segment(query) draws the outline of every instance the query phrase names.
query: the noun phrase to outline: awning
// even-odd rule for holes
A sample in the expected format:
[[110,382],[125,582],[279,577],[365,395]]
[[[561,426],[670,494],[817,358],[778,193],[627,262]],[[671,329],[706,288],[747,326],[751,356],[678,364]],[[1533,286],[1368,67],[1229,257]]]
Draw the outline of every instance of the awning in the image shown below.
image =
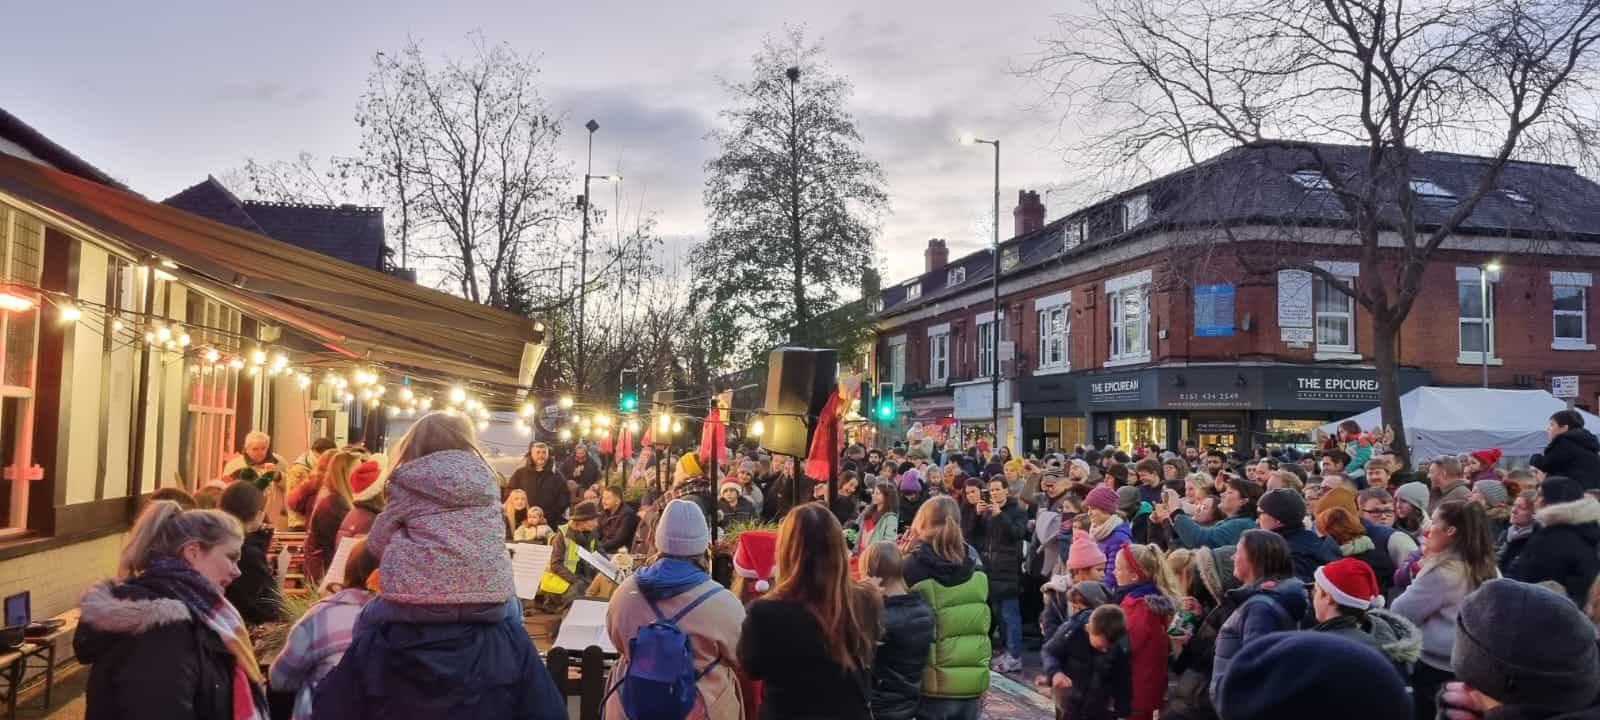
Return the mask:
[[216,292],[233,295],[248,307],[253,300],[264,305],[253,309],[304,333],[340,354],[351,352],[370,361],[409,367],[494,385],[504,392],[528,388],[543,353],[543,334],[532,320],[150,201],[135,194],[98,184],[39,164],[0,154],[0,192],[10,194],[63,226],[90,230],[177,264],[212,281]]

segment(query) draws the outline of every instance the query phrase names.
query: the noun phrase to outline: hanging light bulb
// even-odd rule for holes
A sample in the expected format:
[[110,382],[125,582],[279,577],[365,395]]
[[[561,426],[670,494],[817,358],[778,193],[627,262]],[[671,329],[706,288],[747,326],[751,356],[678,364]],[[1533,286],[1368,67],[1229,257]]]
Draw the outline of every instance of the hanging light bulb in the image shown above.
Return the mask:
[[657,420],[657,434],[664,435],[670,431],[672,423],[672,419],[670,413],[662,413]]
[[611,432],[609,428],[601,428],[598,435],[602,438],[608,438]]
[[209,363],[216,363],[220,358],[220,352],[215,348],[208,348],[204,354],[204,360]]
[[517,428],[520,433],[524,435],[530,435],[532,432],[532,427],[526,423],[519,420],[517,423]]
[[285,368],[288,364],[288,359],[283,353],[277,353],[272,358],[272,366],[276,369],[280,369]]
[[366,389],[362,389],[359,393],[359,397],[364,401],[372,398],[372,393]]
[[252,377],[260,375],[261,367],[257,366],[250,367],[248,372]]
[[750,423],[748,432],[749,436],[758,438],[762,436],[764,432],[764,421],[758,417]]
[[413,391],[408,387],[402,387],[399,393],[399,395],[402,401],[409,402],[413,400],[414,396]]
[[637,434],[639,429],[637,421],[631,420],[627,423],[627,428],[630,433]]
[[535,405],[531,402],[524,402],[520,409],[520,415],[525,418],[532,417],[535,413]]
[[179,334],[177,338],[178,345],[182,347],[187,347],[191,342],[191,336],[186,332]]
[[298,387],[303,390],[309,388],[310,384],[310,378],[302,374],[297,380]]
[[161,326],[156,331],[155,335],[156,339],[164,343],[168,341],[172,338],[172,334],[171,329],[165,326]]
[[267,355],[266,351],[258,347],[251,353],[251,362],[255,365],[262,365],[266,363],[267,359]]
[[559,406],[563,409],[570,409],[573,405],[573,398],[569,395],[562,395],[559,400]]
[[351,403],[354,399],[353,394],[347,391],[342,394],[342,399],[344,403]]
[[124,328],[124,323],[119,319],[114,319],[112,322],[112,328],[113,332],[121,332]]
[[378,407],[380,402],[378,398],[372,397],[368,402],[369,407],[374,409]]
[[672,433],[678,433],[682,432],[682,425],[681,421],[674,420],[672,424]]
[[153,344],[155,341],[155,333],[146,331],[144,339],[147,344]]
[[481,419],[486,419],[490,416],[487,408],[480,405],[480,406],[476,408],[476,415]]
[[450,394],[450,402],[457,405],[464,403],[467,398],[465,389],[458,386],[451,389]]
[[432,400],[431,396],[425,397],[421,400],[421,406],[425,411],[431,408]]
[[82,311],[75,305],[67,304],[59,307],[59,319],[62,324],[70,324],[75,323],[82,318]]
[[390,406],[386,409],[386,413],[389,418],[393,418],[397,416],[399,411],[398,407]]
[[568,428],[563,428],[560,432],[558,437],[564,442],[572,440],[572,431]]
[[578,433],[579,437],[587,437],[589,431],[589,427],[580,427]]
[[176,348],[176,342],[172,340],[167,340],[163,345],[166,350],[171,350]]
[[486,431],[490,424],[486,421],[480,421],[478,424],[479,431]]
[[237,370],[243,367],[244,363],[242,359],[238,357],[233,357],[228,362],[228,366],[233,369]]
[[611,420],[610,416],[602,413],[595,420],[603,427],[609,427],[611,424]]

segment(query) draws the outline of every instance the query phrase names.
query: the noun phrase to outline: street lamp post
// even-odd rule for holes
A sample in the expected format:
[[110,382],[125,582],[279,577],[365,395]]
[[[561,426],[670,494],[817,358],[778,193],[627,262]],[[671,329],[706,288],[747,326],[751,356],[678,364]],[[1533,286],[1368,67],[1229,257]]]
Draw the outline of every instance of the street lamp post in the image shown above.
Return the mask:
[[1491,343],[1491,333],[1489,304],[1488,277],[1489,273],[1498,273],[1501,265],[1496,261],[1492,261],[1479,266],[1480,282],[1480,355],[1482,387],[1487,389],[1489,385],[1488,375],[1489,357]]
[[588,131],[588,145],[583,192],[580,203],[582,214],[580,239],[579,298],[576,351],[575,363],[577,388],[581,391],[585,386],[585,329],[587,278],[587,240],[590,224],[590,182],[595,179],[612,182],[620,181],[621,177],[612,175],[598,176],[592,175],[592,161],[593,135],[601,126],[592,118],[584,126]]
[[996,139],[989,140],[977,138],[969,134],[962,136],[961,141],[963,145],[984,144],[992,145],[994,149],[993,226],[992,253],[993,257],[992,298],[991,364],[991,392],[995,447],[991,448],[991,454],[997,451],[1001,442],[999,401],[998,390],[1001,374],[998,352],[1002,325],[1000,298],[1001,261],[1000,256],[1000,218],[999,214],[1000,200],[1000,141]]

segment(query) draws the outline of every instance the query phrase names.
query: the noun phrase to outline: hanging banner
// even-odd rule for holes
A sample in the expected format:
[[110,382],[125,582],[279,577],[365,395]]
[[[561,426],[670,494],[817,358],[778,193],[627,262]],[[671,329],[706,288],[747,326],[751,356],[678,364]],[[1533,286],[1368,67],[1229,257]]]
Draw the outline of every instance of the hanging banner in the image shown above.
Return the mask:
[[1235,290],[1233,284],[1224,284],[1199,285],[1194,288],[1194,299],[1195,337],[1225,337],[1234,335]]
[[1313,328],[1313,278],[1309,272],[1301,270],[1279,270],[1278,275],[1278,324],[1280,328]]

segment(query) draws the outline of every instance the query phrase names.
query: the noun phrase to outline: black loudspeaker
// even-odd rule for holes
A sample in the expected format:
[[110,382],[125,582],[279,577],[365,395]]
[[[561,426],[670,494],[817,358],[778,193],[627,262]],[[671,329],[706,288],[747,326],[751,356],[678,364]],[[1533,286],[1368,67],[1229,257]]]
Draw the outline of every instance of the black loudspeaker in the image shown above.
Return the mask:
[[837,380],[837,354],[835,350],[784,347],[775,349],[770,353],[766,388],[764,430],[760,445],[769,452],[803,458],[808,454],[815,416],[820,413]]

